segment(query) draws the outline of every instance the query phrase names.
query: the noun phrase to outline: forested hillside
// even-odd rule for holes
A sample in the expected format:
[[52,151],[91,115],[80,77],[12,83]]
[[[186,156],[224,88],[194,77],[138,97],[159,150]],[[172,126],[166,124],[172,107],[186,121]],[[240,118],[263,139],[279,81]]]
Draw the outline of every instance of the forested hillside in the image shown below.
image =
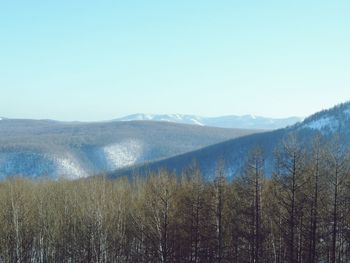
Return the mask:
[[311,148],[311,144],[312,138],[320,134],[328,140],[335,136],[338,136],[340,143],[350,149],[350,102],[337,105],[330,109],[324,110],[316,113],[307,118],[302,122],[286,128],[262,133],[253,134],[232,139],[202,148],[197,150],[154,162],[122,168],[110,173],[111,177],[138,174],[145,174],[150,171],[156,171],[161,168],[165,168],[178,174],[195,160],[196,160],[205,178],[209,179],[213,179],[216,163],[220,160],[225,161],[225,171],[228,178],[231,179],[244,168],[244,163],[246,162],[249,152],[256,147],[260,147],[264,151],[265,157],[265,172],[271,174],[273,171],[275,149],[291,134],[297,135],[300,142],[305,148]]
[[276,147],[273,174],[264,174],[265,156],[259,147],[250,152],[242,173],[231,182],[227,182],[223,163],[218,162],[211,183],[203,179],[195,162],[179,177],[164,170],[154,174],[132,180],[122,178],[112,181],[99,177],[75,181],[31,181],[23,179],[9,179],[0,183],[0,261],[7,262],[231,262],[239,263],[250,262],[280,263],[323,262],[350,262],[350,158],[348,150],[336,137],[330,140],[318,136],[312,139],[312,147],[307,148],[293,135]]
[[2,119],[0,123],[0,178],[19,175],[26,176],[31,178],[45,176],[55,178],[63,176],[74,179],[89,176],[96,173],[103,173],[131,165],[162,159],[197,149],[229,139],[257,132],[257,130],[226,129],[170,123],[137,121],[131,122],[94,122],[90,123],[78,122],[60,122],[49,120]]

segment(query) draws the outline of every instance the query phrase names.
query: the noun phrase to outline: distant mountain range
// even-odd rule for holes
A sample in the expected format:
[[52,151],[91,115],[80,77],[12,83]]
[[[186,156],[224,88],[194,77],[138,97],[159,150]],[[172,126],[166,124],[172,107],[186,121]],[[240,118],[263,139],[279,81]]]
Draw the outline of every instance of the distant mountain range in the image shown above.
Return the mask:
[[299,117],[279,118],[270,118],[258,116],[251,115],[247,115],[239,116],[233,115],[217,117],[204,117],[193,115],[169,114],[158,115],[156,114],[135,114],[114,120],[119,121],[133,121],[137,120],[152,121],[161,121],[195,125],[228,128],[255,129],[261,129],[270,130],[282,128],[293,125],[298,122],[302,121],[303,119]]
[[17,175],[32,177],[45,176],[54,177],[63,176],[73,178],[85,177],[93,174],[109,172],[127,166],[168,158],[233,138],[259,132],[255,130],[229,129],[196,126],[172,123],[140,121],[122,122],[115,121],[91,123],[69,122],[61,122],[49,120],[37,120],[11,119],[1,118],[0,123],[0,178]]
[[123,175],[129,176],[135,174],[141,175],[151,171],[156,171],[161,168],[165,168],[178,173],[188,166],[195,160],[196,160],[202,172],[206,178],[210,178],[215,175],[215,171],[216,165],[219,160],[224,160],[227,177],[232,177],[240,172],[251,150],[256,147],[262,148],[265,156],[265,169],[269,174],[273,169],[273,153],[277,146],[291,133],[295,134],[305,147],[310,146],[311,140],[316,133],[322,133],[327,139],[337,134],[341,142],[350,148],[350,103],[343,103],[331,109],[319,112],[307,118],[302,122],[282,129],[236,138],[200,149],[170,158],[141,165],[120,169],[110,174],[113,177]]
[[[173,171],[180,172],[196,159],[205,177],[209,179],[213,176],[217,161],[221,158],[226,164],[227,176],[232,177],[240,171],[251,149],[258,146],[262,148],[265,154],[266,166],[266,171],[272,171],[273,165],[273,150],[291,133],[295,133],[306,147],[310,144],[311,138],[314,134],[320,132],[327,137],[338,133],[342,142],[350,148],[350,103],[343,103],[331,109],[319,112],[307,118],[301,122],[285,122],[288,127],[272,130],[278,126],[263,126],[268,124],[278,125],[262,117],[246,116],[239,117],[233,116],[214,118],[203,118],[187,115],[135,115],[112,121],[88,123],[80,122],[62,122],[50,120],[0,119],[0,178],[17,175],[32,177],[48,176],[53,179],[62,176],[73,178],[79,178],[97,174],[106,174],[112,177],[136,174],[143,175],[150,171],[156,171],[161,168],[166,168]],[[266,130],[248,129],[236,129],[209,127],[214,125],[218,126],[259,127]]]

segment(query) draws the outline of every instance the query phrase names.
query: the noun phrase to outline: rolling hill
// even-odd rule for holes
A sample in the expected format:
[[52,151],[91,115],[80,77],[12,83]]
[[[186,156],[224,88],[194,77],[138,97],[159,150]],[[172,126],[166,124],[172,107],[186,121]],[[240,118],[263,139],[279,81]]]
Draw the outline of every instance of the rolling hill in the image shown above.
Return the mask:
[[11,119],[1,118],[0,123],[0,178],[17,175],[21,175],[30,177],[45,176],[53,177],[64,176],[75,178],[85,177],[95,173],[102,173],[132,165],[167,158],[233,138],[257,132],[257,130],[229,129],[196,126],[172,123],[140,121],[122,122],[115,121],[90,123],[72,122],[61,122],[49,120],[37,120]]

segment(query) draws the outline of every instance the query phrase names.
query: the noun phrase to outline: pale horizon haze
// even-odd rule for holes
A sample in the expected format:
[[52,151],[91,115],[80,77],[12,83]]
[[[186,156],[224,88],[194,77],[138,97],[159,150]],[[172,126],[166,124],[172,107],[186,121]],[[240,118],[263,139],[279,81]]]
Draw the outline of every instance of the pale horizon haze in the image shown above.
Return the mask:
[[109,120],[136,113],[171,114],[189,114],[205,116],[240,115],[250,114],[277,118],[294,116],[305,117],[313,113],[350,100],[350,1],[152,1],[35,1],[1,1],[0,6],[0,117],[91,121]]

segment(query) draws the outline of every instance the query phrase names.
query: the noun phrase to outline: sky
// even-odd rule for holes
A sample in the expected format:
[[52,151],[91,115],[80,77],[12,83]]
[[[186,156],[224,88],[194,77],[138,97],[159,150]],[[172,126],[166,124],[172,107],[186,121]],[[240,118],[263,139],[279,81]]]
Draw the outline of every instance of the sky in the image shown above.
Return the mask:
[[0,117],[92,121],[111,119],[134,113],[176,113],[209,116],[253,114],[272,117],[305,116],[350,99],[350,1],[298,1],[256,1],[186,0],[166,1],[162,0],[100,1],[79,0],[41,1],[36,0],[0,1]]

